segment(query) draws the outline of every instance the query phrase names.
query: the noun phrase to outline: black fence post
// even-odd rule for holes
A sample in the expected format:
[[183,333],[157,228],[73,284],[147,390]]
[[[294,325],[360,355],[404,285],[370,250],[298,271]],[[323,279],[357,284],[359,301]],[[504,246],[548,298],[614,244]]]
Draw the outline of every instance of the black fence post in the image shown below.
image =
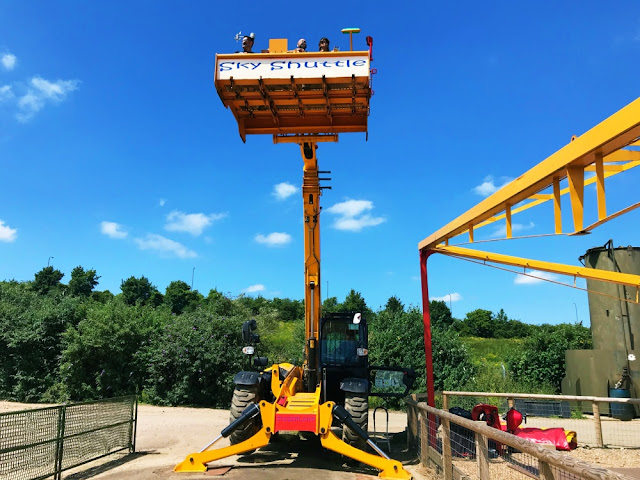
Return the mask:
[[66,410],[66,405],[59,406],[59,413],[58,428],[56,450],[56,454],[54,472],[55,470],[54,477],[55,480],[62,480],[62,467],[64,451],[64,438],[65,432]]

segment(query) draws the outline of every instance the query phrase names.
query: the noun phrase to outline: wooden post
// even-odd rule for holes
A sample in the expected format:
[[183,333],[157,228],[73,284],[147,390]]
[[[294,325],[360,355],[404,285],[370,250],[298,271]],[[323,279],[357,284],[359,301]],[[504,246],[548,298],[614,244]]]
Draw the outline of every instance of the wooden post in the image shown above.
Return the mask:
[[539,459],[538,465],[539,471],[539,476],[540,480],[554,480],[555,478],[553,472],[553,470],[549,464]]
[[443,393],[442,395],[443,405],[443,410],[448,412],[449,410],[449,398],[448,394]]
[[508,407],[509,409],[514,408],[514,399],[510,397],[508,399]]
[[[484,435],[477,432],[475,433],[476,447],[476,453],[478,472],[478,476],[479,480],[490,480],[489,465],[488,438]],[[478,422],[480,423],[486,426],[486,422]]]
[[419,414],[418,419],[420,435],[420,460],[423,465],[428,466],[428,446],[429,444],[427,436],[428,436],[427,421],[427,413],[421,411]]
[[449,419],[441,418],[442,432],[442,442],[443,462],[444,480],[452,480],[453,474],[452,455],[451,450],[451,446],[450,423]]
[[597,401],[593,401],[592,404],[594,421],[597,446],[601,448],[604,446],[603,440],[601,420],[600,417],[599,406]]
[[407,448],[409,451],[413,451],[416,436],[417,432],[417,409],[413,405],[407,404]]

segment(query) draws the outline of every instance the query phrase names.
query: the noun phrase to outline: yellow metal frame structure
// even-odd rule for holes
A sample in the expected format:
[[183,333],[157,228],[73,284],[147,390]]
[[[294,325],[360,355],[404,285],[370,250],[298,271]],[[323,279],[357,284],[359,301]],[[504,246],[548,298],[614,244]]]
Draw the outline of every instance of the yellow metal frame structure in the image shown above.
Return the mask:
[[[431,254],[438,253],[488,264],[505,265],[521,268],[524,275],[529,270],[545,271],[567,276],[575,278],[591,279],[634,287],[636,291],[635,300],[619,299],[639,303],[640,275],[612,272],[505,255],[451,245],[451,240],[464,233],[468,234],[468,244],[474,244],[474,230],[498,221],[505,221],[506,239],[513,238],[512,216],[516,214],[549,201],[553,202],[554,234],[563,234],[561,197],[567,193],[570,199],[573,227],[566,235],[585,234],[607,222],[639,207],[640,202],[636,202],[612,214],[607,214],[604,179],[637,167],[640,163],[640,97],[579,137],[573,137],[570,143],[449,223],[421,241],[418,246],[420,252],[428,390],[428,399],[430,406],[434,404],[429,302],[426,260]],[[598,220],[590,225],[584,226],[584,188],[595,183],[597,200],[596,204]],[[569,186],[561,190],[560,181],[566,178]],[[596,173],[592,178],[585,178],[585,172]],[[542,193],[549,188],[552,193]]]
[[[506,226],[506,239],[512,238],[512,217],[516,214],[549,201],[553,202],[554,234],[563,234],[561,200],[562,195],[569,194],[574,227],[567,235],[583,234],[640,206],[640,201],[612,214],[606,214],[605,179],[640,165],[640,151],[628,148],[640,146],[640,102],[639,98],[579,137],[574,137],[570,143],[457,218],[421,241],[418,246],[421,251],[446,254],[452,256],[551,272],[573,277],[591,278],[640,288],[640,276],[602,271],[516,257],[512,257],[451,246],[450,240],[463,233],[468,233],[468,243],[474,243],[474,230],[504,219]],[[584,186],[596,184],[597,200],[597,222],[585,227],[584,222]],[[560,190],[560,180],[568,179],[568,187]],[[595,172],[595,176],[585,179],[585,172]],[[541,194],[546,188],[551,188],[553,193]]]

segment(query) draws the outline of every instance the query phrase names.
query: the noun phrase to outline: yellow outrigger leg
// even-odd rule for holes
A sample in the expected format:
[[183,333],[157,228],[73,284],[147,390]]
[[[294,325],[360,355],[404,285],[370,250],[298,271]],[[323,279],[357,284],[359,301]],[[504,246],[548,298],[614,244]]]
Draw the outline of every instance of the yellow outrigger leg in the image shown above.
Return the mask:
[[[207,470],[206,464],[210,462],[266,446],[275,430],[275,422],[276,414],[281,417],[301,415],[296,410],[288,411],[286,407],[261,400],[260,404],[251,404],[240,417],[222,431],[218,437],[199,452],[188,455],[184,461],[174,467],[174,472],[202,472]],[[327,402],[321,405],[317,406],[317,432],[320,436],[323,447],[373,467],[380,470],[379,477],[385,479],[411,480],[411,474],[404,469],[401,462],[391,459],[371,441],[367,434],[360,429],[343,407],[336,405],[332,402]],[[260,413],[262,420],[262,428],[254,435],[243,442],[216,450],[208,450],[212,445],[223,437],[227,437],[237,428],[254,418]],[[347,425],[367,442],[380,456],[371,454],[349,445],[336,436],[331,430],[332,421],[334,416]]]

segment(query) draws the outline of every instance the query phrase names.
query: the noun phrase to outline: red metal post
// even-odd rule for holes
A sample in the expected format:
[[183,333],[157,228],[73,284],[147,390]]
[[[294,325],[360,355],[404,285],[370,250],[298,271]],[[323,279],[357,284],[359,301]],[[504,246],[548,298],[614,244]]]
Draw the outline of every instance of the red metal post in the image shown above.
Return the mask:
[[[420,251],[420,262],[422,290],[423,312],[424,342],[426,370],[427,396],[427,404],[435,408],[433,364],[430,311],[428,289],[427,264],[427,259],[434,251],[424,249]],[[434,448],[436,444],[436,423],[433,415],[429,413],[428,418],[428,428],[427,428],[429,443]]]
[[435,407],[432,348],[431,329],[431,324],[428,289],[427,266],[427,259],[434,252],[430,250],[420,250],[420,257],[421,276],[422,290],[423,312],[424,336],[424,344],[425,352],[426,370],[428,405]]

